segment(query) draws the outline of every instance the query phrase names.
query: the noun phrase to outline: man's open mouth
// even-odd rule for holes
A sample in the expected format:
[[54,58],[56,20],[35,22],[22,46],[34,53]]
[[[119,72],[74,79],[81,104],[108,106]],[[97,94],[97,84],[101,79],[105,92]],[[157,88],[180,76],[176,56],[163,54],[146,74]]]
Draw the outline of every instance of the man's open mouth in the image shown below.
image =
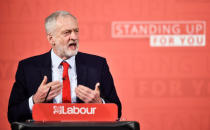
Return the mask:
[[70,43],[69,46],[71,49],[76,49],[77,45],[77,43]]

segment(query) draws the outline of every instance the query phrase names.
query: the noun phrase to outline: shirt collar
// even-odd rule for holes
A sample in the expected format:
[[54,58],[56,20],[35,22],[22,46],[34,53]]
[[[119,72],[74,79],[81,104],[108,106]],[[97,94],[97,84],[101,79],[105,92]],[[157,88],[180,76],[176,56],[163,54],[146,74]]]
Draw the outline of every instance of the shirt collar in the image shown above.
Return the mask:
[[66,60],[61,59],[61,58],[54,53],[53,49],[51,49],[51,55],[52,65],[53,69],[54,67],[58,68],[61,64],[61,62],[66,61],[70,66],[70,68],[74,68],[75,64],[75,56],[73,56]]

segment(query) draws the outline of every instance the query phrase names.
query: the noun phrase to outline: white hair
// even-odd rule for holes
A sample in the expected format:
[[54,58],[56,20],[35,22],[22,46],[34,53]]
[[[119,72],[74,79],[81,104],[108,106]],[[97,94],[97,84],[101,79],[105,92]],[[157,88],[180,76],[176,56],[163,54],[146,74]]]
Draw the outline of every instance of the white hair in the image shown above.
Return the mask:
[[52,33],[56,26],[56,22],[58,17],[60,16],[64,16],[62,17],[66,16],[70,16],[76,20],[77,20],[77,18],[68,12],[66,11],[57,11],[48,16],[45,20],[45,26],[46,34]]

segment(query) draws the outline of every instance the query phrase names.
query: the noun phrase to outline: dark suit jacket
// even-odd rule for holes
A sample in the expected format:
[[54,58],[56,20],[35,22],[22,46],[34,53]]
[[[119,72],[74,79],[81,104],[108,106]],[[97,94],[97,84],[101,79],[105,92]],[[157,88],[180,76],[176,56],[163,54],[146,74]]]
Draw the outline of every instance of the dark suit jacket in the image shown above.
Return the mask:
[[[8,108],[8,119],[10,123],[16,121],[25,121],[28,119],[32,119],[32,115],[30,110],[28,101],[29,97],[35,94],[45,74],[48,78],[48,82],[52,81],[51,58],[51,53],[49,52],[42,55],[36,56],[20,61],[18,67],[16,74],[16,79],[12,89],[9,101]],[[112,77],[109,70],[107,63],[105,59],[101,57],[84,53],[78,52],[75,59],[76,60],[76,64],[77,80],[78,84],[84,85],[90,87],[88,88],[94,89],[97,82],[100,82],[100,87],[101,97],[108,103],[114,103],[118,105],[118,117],[122,116],[121,115],[121,104],[116,92]],[[78,103],[82,103],[81,99],[77,99]]]

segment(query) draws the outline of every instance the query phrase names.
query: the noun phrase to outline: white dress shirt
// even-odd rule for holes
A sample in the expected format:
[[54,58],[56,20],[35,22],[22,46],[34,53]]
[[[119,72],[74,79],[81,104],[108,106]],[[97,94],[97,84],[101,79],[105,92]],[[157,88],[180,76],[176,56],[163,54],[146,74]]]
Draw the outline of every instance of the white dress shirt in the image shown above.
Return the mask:
[[[77,86],[77,80],[76,67],[75,56],[72,56],[72,57],[66,60],[65,61],[71,66],[68,69],[68,73],[70,81],[71,95],[71,99],[72,103],[75,103],[76,101],[76,96],[75,89]],[[52,70],[52,81],[60,81],[62,84],[63,66],[60,64],[64,61],[61,58],[54,53],[53,48],[51,51]],[[62,103],[62,91],[60,94],[56,96],[53,100],[53,103]],[[32,95],[29,99],[29,107],[32,112],[32,108],[34,104],[33,105]]]

